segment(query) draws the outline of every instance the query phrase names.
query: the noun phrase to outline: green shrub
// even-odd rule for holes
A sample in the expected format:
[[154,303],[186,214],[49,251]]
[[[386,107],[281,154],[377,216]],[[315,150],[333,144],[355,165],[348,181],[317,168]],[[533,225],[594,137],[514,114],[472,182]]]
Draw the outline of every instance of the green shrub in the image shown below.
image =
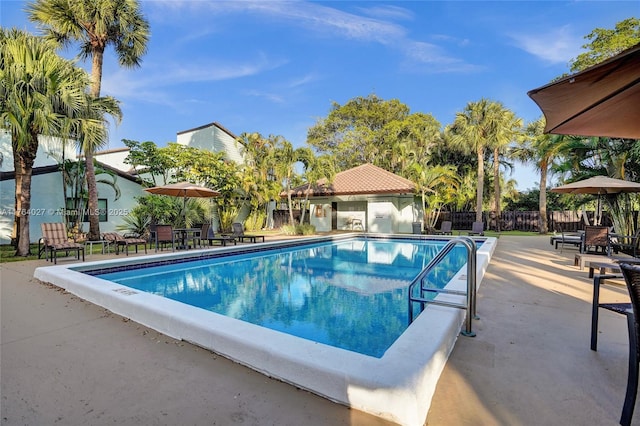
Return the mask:
[[245,230],[250,231],[257,231],[262,230],[266,223],[266,212],[259,210],[253,210],[250,214],[245,221],[244,226],[245,226]]
[[283,234],[286,235],[292,236],[293,235],[297,235],[297,233],[296,226],[292,225],[284,225],[280,228]]
[[296,226],[296,229],[297,235],[314,235],[316,232],[315,226],[308,224],[301,224]]

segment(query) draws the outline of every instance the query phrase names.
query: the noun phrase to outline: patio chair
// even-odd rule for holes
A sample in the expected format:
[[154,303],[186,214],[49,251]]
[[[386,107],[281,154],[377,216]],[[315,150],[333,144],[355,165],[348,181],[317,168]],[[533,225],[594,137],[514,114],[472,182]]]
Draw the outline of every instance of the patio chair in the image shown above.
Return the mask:
[[572,245],[581,250],[583,243],[583,233],[577,232],[566,231],[561,227],[559,226],[560,236],[554,239],[555,248],[557,251],[559,244],[561,252],[562,253],[565,244]]
[[435,230],[434,229],[433,234],[438,235],[452,235],[452,222],[450,221],[443,221],[439,230]]
[[77,259],[80,260],[80,253],[84,262],[85,258],[84,245],[69,240],[65,223],[41,223],[42,236],[38,242],[38,258],[41,258],[42,254],[44,254],[46,260],[50,260],[57,264],[57,253],[63,251],[68,255],[70,251],[75,251]]
[[172,250],[175,251],[175,238],[173,228],[171,225],[156,225],[155,232],[155,251],[161,250],[168,245],[170,245]]
[[472,230],[467,234],[470,236],[476,235],[483,236],[484,236],[484,223],[481,221],[476,221],[478,222],[473,222],[472,226]]
[[582,251],[584,253],[589,253],[591,248],[595,254],[600,250],[603,255],[608,254],[609,240],[609,228],[605,226],[586,226],[585,229],[583,246]]
[[609,233],[609,247],[612,253],[624,253],[630,255],[634,257],[638,257],[638,253],[640,253],[639,247],[640,239],[640,229],[639,227],[633,235],[622,235],[614,233]]
[[640,326],[639,322],[640,316],[640,265],[624,263],[620,263],[620,267],[624,276],[631,300],[632,309],[632,313],[627,315],[627,320],[629,340],[629,360],[627,386],[620,422],[620,424],[625,426],[630,425],[634,410],[638,387],[638,380],[640,356],[640,349],[639,345],[640,339]]
[[[593,274],[593,288],[592,309],[591,332],[591,342],[590,349],[597,352],[598,325],[599,315],[599,309],[602,308],[619,314],[628,315],[632,314],[631,307],[631,303],[600,303],[600,286],[605,280],[618,279],[624,279],[623,275],[620,273],[602,273],[598,274]],[[611,268],[620,272],[619,265]],[[590,269],[590,277],[592,273]]]
[[115,251],[116,255],[119,255],[120,247],[123,246],[127,257],[129,253],[129,246],[135,246],[135,253],[138,253],[138,246],[142,244],[146,255],[147,251],[147,240],[133,235],[122,235],[116,232],[106,232],[102,234],[102,239],[106,241],[110,244],[113,244],[115,247]]
[[209,246],[212,246],[214,242],[218,243],[223,246],[225,246],[230,243],[237,245],[237,242],[235,238],[229,235],[216,234],[210,226],[211,225],[207,223],[203,224],[200,233],[200,242],[205,240],[209,242]]
[[265,241],[264,236],[258,235],[249,235],[245,234],[243,224],[238,222],[232,223],[232,237],[241,242],[244,242],[245,239],[253,243],[254,243],[260,238],[263,242]]

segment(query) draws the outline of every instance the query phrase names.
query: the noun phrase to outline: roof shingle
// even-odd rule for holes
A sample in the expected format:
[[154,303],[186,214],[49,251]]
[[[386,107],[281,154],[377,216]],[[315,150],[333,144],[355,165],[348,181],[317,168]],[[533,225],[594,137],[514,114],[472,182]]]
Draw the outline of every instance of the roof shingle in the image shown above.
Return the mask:
[[[413,193],[415,188],[414,184],[409,180],[394,174],[374,165],[367,163],[345,171],[336,174],[332,183],[327,185],[326,179],[321,180],[311,187],[310,197],[317,196],[346,195],[367,194],[396,194]],[[292,196],[297,197],[303,197],[310,186],[306,184],[292,189]]]

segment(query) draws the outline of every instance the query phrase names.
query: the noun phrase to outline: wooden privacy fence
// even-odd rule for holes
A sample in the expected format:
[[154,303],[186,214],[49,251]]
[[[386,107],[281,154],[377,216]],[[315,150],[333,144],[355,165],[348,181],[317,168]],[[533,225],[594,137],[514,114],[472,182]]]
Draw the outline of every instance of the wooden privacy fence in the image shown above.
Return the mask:
[[[547,214],[547,224],[549,232],[562,229],[566,231],[572,231],[583,229],[585,225],[594,221],[595,212],[589,211],[581,213],[574,211],[549,211]],[[503,211],[500,217],[500,231],[506,231],[513,230],[533,232],[539,232],[539,211]],[[447,220],[452,221],[453,229],[462,230],[471,230],[472,224],[475,220],[476,216],[475,212],[442,212],[437,223],[436,228],[438,228],[441,222]],[[495,212],[483,212],[483,221],[485,225],[485,229],[496,230],[498,222]],[[601,223],[605,226],[611,226],[612,222],[608,214],[604,211]]]
[[[547,224],[549,232],[565,230],[566,231],[574,231],[584,229],[584,225],[594,223],[595,211],[580,212],[572,211],[548,211],[547,216]],[[500,218],[500,231],[514,230],[532,232],[539,232],[539,211],[503,211]],[[439,229],[442,221],[452,221],[452,228],[456,230],[471,230],[476,217],[475,212],[441,212],[435,227]],[[275,210],[274,215],[274,227],[278,228],[289,223],[289,215],[288,210]],[[495,212],[483,212],[483,222],[486,230],[497,230],[497,220]],[[605,226],[613,226],[611,219],[607,212],[603,212],[601,224]],[[295,223],[300,223],[301,210],[293,210]],[[309,210],[305,214],[305,223],[309,223]],[[637,220],[638,212],[634,212],[634,220]]]

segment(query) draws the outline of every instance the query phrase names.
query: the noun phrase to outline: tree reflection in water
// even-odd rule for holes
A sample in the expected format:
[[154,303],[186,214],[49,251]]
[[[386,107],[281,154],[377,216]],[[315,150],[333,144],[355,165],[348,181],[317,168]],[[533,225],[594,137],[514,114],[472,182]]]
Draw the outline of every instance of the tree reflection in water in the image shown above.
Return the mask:
[[[410,283],[435,254],[444,246],[444,242],[403,240],[399,242],[391,240],[355,240],[346,242],[325,243],[269,252],[210,259],[100,275],[104,279],[110,280],[132,288],[156,294],[231,317],[314,341],[380,358],[407,327],[407,290]],[[458,247],[429,275],[429,284],[435,287],[443,287],[466,262],[466,253],[463,247]]]

